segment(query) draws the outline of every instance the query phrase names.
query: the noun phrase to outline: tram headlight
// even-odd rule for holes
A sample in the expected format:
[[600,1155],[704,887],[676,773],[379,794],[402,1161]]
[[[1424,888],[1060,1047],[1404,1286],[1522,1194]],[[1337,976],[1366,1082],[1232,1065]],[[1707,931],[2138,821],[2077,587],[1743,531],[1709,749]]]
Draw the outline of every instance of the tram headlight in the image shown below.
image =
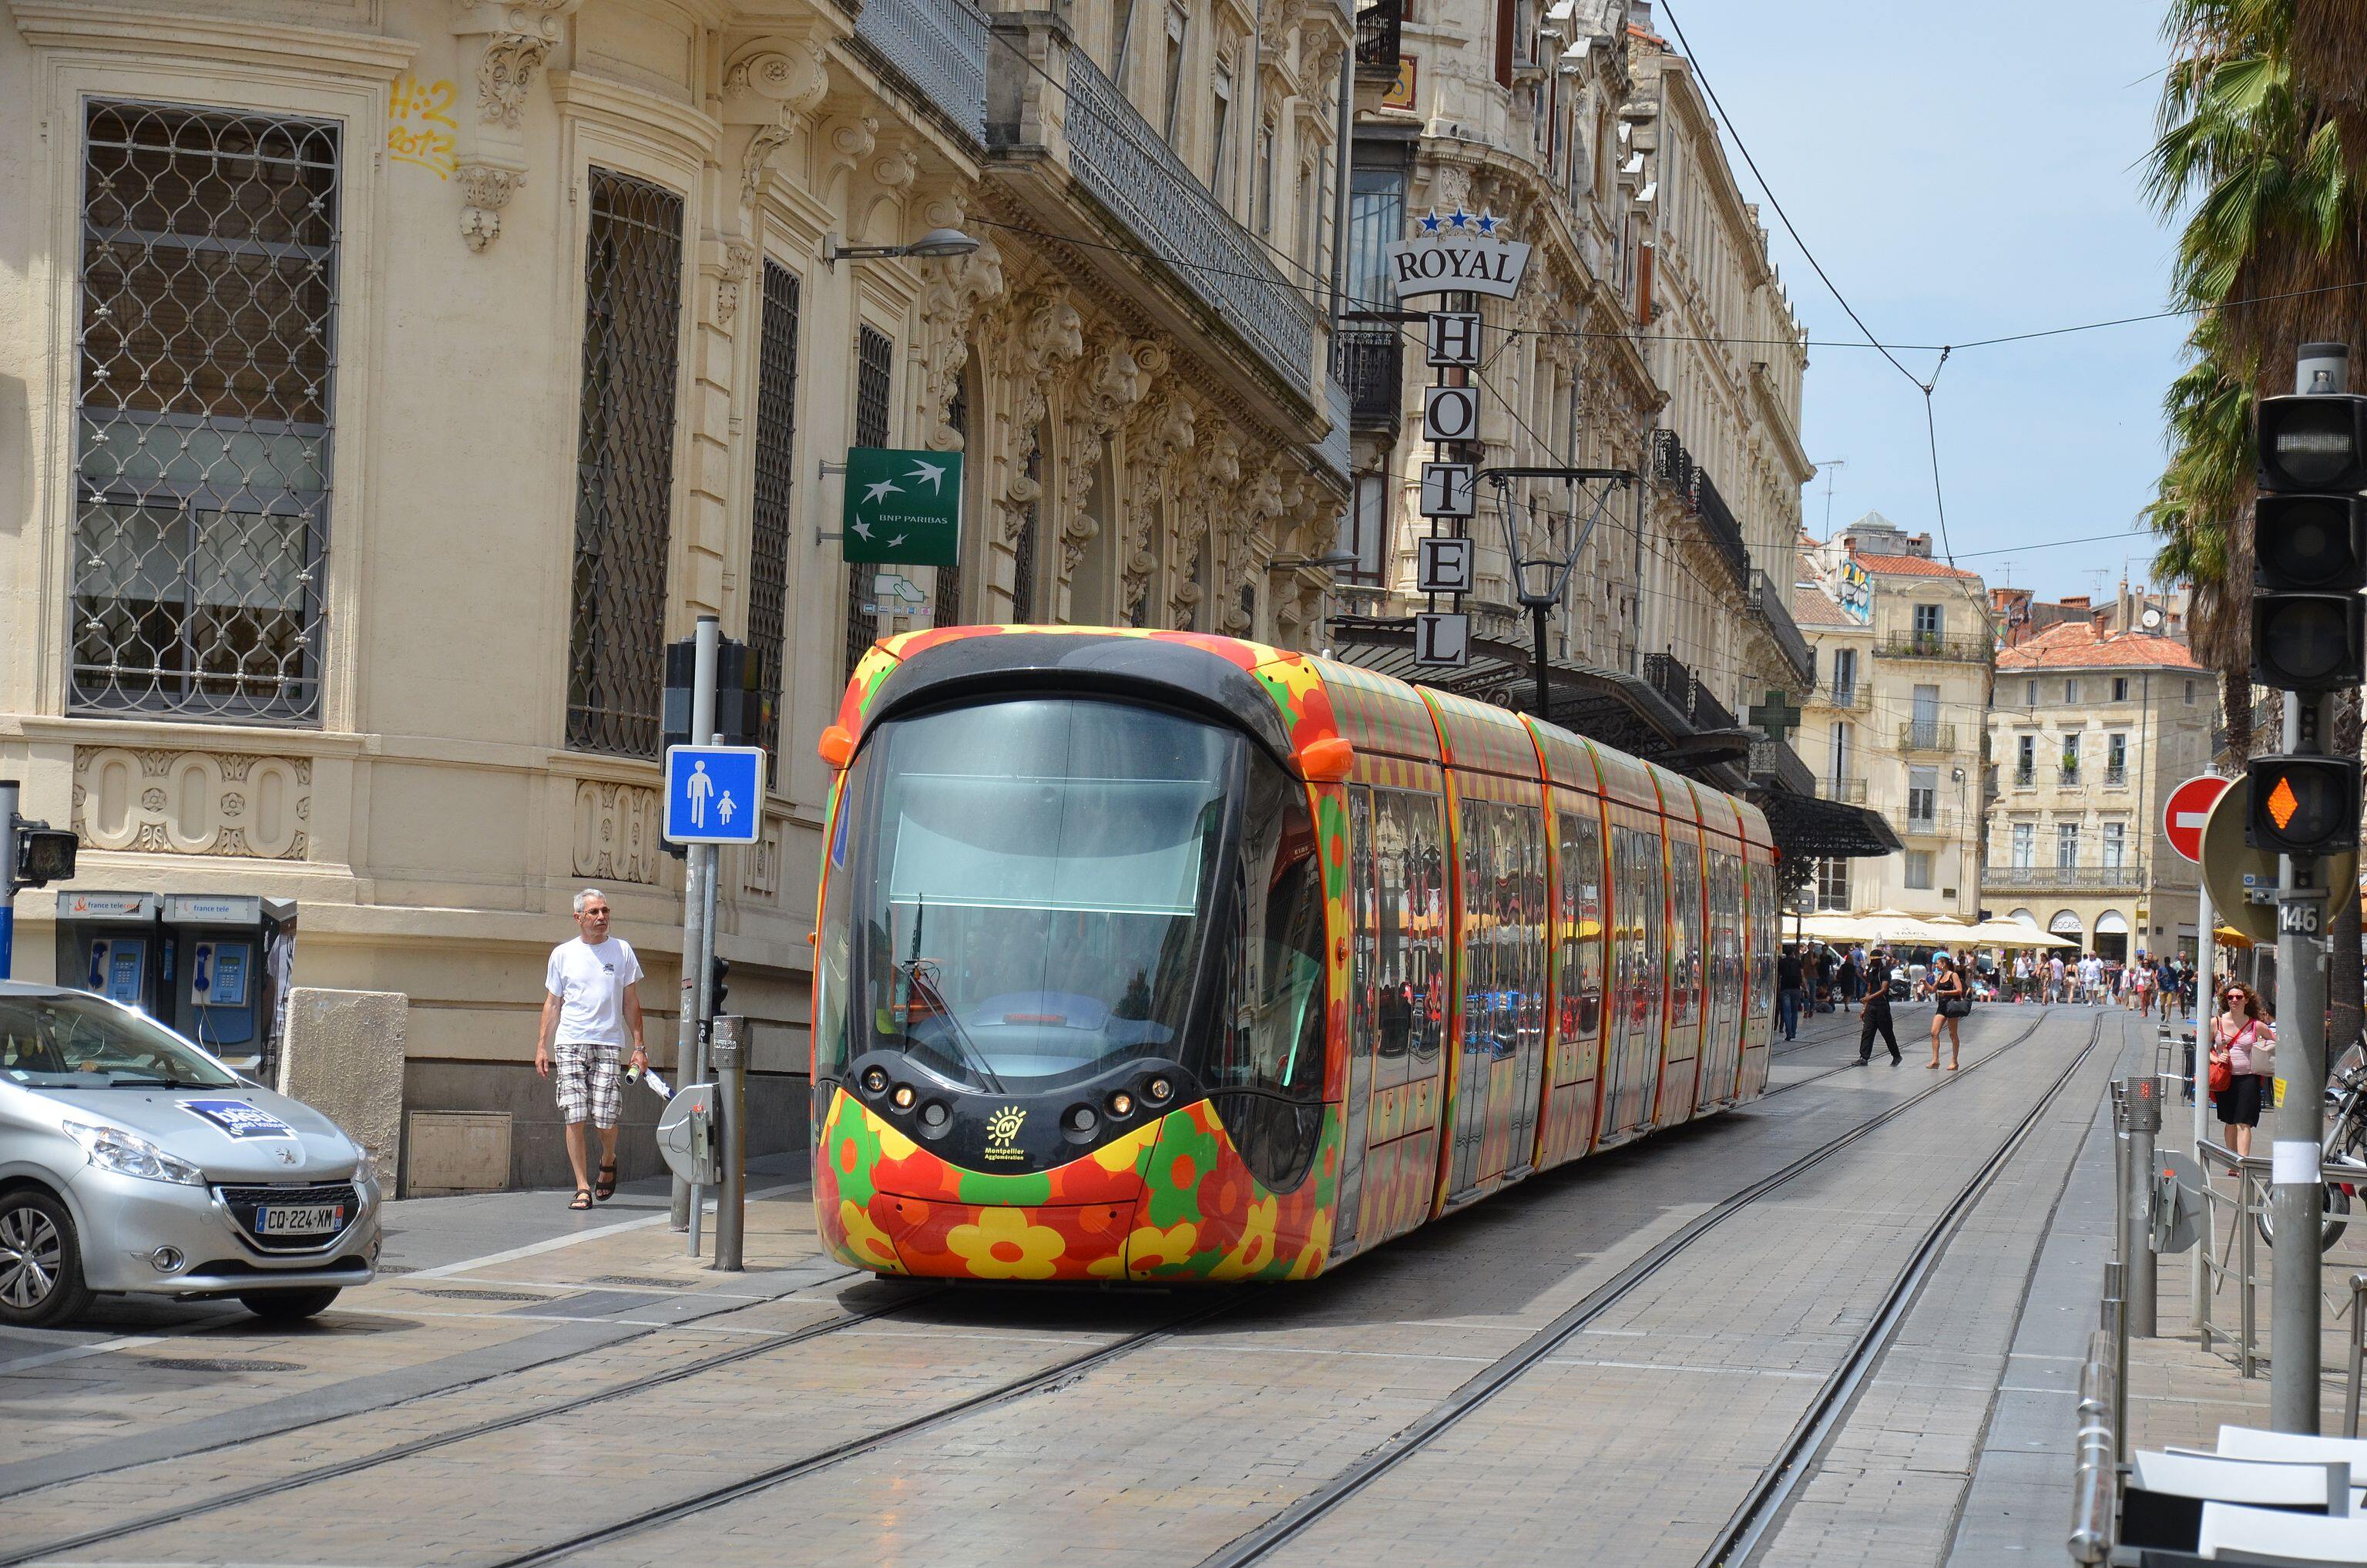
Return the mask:
[[1093,1108],[1087,1105],[1079,1105],[1070,1108],[1064,1118],[1065,1124],[1071,1132],[1089,1134],[1098,1126],[1099,1117]]
[[891,1103],[898,1110],[909,1110],[914,1103],[917,1095],[910,1085],[900,1085],[895,1089],[891,1096]]
[[876,1096],[885,1093],[889,1085],[889,1076],[881,1066],[875,1065],[866,1069],[860,1077],[861,1085],[866,1093]]
[[1168,1078],[1161,1076],[1153,1078],[1145,1085],[1146,1093],[1154,1103],[1162,1103],[1171,1098],[1173,1092],[1173,1085]]
[[939,1131],[946,1128],[950,1119],[949,1109],[942,1101],[932,1101],[923,1106],[920,1114],[920,1119],[923,1126],[933,1131]]
[[1108,1108],[1113,1117],[1123,1119],[1132,1115],[1136,1108],[1133,1096],[1123,1090],[1111,1095],[1107,1102]]

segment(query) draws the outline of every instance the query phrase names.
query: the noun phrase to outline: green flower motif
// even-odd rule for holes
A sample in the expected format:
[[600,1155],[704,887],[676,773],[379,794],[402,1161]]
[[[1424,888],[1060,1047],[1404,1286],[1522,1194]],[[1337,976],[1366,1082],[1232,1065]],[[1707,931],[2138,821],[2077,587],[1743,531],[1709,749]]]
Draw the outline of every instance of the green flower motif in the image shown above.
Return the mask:
[[1164,1119],[1144,1177],[1149,1222],[1161,1231],[1186,1221],[1197,1223],[1204,1219],[1199,1203],[1199,1187],[1206,1177],[1217,1168],[1221,1147],[1216,1135],[1203,1131],[1189,1110],[1172,1113]]
[[839,1187],[842,1197],[860,1206],[867,1206],[878,1192],[871,1175],[882,1153],[879,1140],[858,1108],[842,1090],[835,1096],[821,1145],[821,1153]]
[[1051,1196],[1052,1179],[1050,1171],[1025,1174],[1000,1175],[958,1169],[957,1194],[963,1202],[990,1206],[1038,1206],[1048,1203]]

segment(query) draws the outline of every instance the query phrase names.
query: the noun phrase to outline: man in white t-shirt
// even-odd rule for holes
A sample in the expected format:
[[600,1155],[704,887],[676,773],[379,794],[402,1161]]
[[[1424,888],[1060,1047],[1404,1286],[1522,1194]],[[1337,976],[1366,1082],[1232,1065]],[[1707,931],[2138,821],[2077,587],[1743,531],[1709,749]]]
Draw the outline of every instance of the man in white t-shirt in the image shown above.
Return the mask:
[[2047,961],[2048,981],[2045,999],[2050,1004],[2059,1003],[2067,1000],[2065,991],[2066,966],[2061,955],[2057,953],[2050,956]]
[[[642,1015],[637,989],[643,971],[630,945],[607,934],[611,913],[601,891],[588,888],[575,895],[572,905],[580,937],[556,947],[549,956],[536,1059],[538,1074],[556,1078],[557,1097],[577,1187],[570,1208],[583,1210],[612,1197],[617,1184],[617,1126],[621,1105],[620,1059],[629,1044],[632,1067],[645,1069]],[[587,1180],[584,1121],[588,1119],[599,1129],[602,1154],[596,1182]]]

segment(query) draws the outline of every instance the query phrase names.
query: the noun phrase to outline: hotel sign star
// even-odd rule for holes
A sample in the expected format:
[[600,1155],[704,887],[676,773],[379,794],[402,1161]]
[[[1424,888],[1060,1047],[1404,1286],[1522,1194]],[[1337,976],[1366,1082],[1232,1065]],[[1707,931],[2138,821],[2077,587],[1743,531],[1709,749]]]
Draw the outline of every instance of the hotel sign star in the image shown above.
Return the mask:
[[1427,211],[1414,221],[1414,238],[1387,247],[1390,282],[1400,301],[1418,296],[1465,291],[1511,299],[1517,291],[1532,248],[1526,244],[1511,240],[1504,232],[1504,221],[1487,210],[1474,215],[1458,205],[1450,212]]
[[848,452],[843,519],[843,556],[849,562],[951,566],[957,562],[959,544],[962,457],[959,453],[855,447]]

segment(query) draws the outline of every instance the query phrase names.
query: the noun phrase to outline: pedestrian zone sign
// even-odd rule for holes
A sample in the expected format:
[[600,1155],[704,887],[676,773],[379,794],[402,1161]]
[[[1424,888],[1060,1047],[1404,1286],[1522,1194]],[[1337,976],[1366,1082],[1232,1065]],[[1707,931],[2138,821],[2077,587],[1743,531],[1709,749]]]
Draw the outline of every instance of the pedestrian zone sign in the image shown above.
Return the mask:
[[668,842],[680,844],[753,845],[758,841],[762,825],[765,753],[761,747],[674,745],[665,749],[666,790],[662,836]]
[[848,562],[918,564],[948,567],[957,563],[963,481],[962,453],[921,449],[855,448],[848,449],[842,523],[843,559]]

